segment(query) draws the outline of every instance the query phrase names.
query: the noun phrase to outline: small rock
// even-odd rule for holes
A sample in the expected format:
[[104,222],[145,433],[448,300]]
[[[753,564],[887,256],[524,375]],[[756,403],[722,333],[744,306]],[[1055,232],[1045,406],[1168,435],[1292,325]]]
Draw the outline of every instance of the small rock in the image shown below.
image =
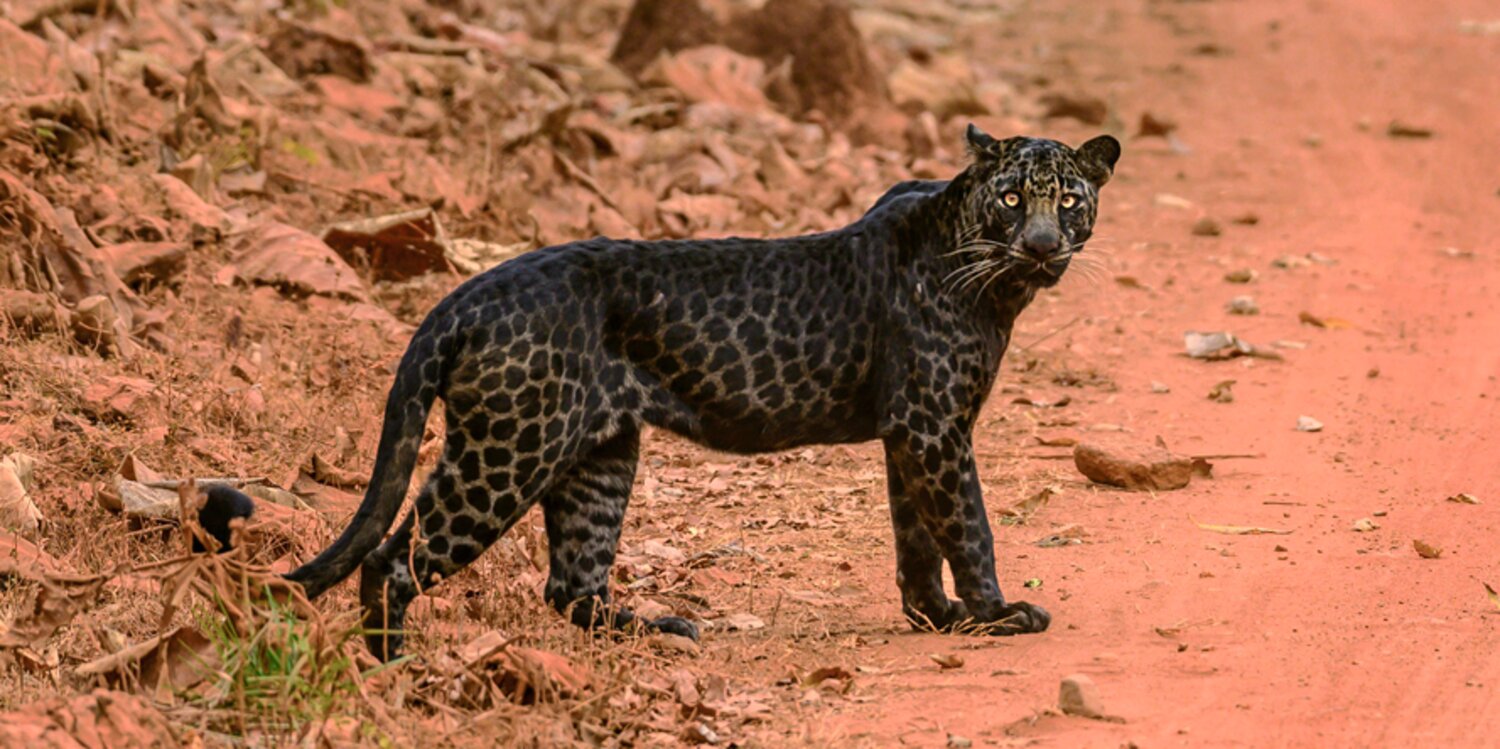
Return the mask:
[[1175,122],[1155,115],[1149,111],[1142,113],[1139,123],[1137,137],[1166,136],[1176,130],[1178,126]]
[[1363,533],[1367,532],[1371,532],[1380,528],[1379,524],[1369,518],[1360,518],[1354,522],[1352,527],[1354,531]]
[[1230,283],[1243,284],[1247,284],[1252,282],[1257,278],[1258,274],[1254,269],[1236,269],[1225,274],[1224,280]]
[[1191,227],[1191,233],[1196,236],[1215,237],[1222,235],[1222,228],[1218,222],[1212,218],[1206,216],[1197,220]]
[[684,729],[683,738],[688,744],[707,744],[711,745],[719,743],[719,737],[715,731],[707,725],[700,721],[692,723]]
[[1227,306],[1227,309],[1230,314],[1241,315],[1256,315],[1260,313],[1260,309],[1254,299],[1248,296],[1238,296],[1233,298]]
[[1193,207],[1193,203],[1185,198],[1168,193],[1159,193],[1153,198],[1156,204],[1161,206],[1182,209],[1189,209]]
[[1232,388],[1236,381],[1231,379],[1222,381],[1214,385],[1208,394],[1208,399],[1220,403],[1232,403],[1234,399]]
[[1149,490],[1162,491],[1182,488],[1190,482],[1192,474],[1192,463],[1189,458],[1178,456],[1159,446],[1111,446],[1107,448],[1099,444],[1081,443],[1074,450],[1075,465],[1083,475],[1095,482],[1138,491]]
[[955,734],[948,734],[946,746],[950,749],[969,749],[973,746],[973,742],[969,739]]
[[1172,392],[1169,386],[1163,383],[1156,381],[1152,381],[1150,384],[1150,391],[1154,394],[1166,394]]
[[1260,221],[1258,214],[1251,212],[1248,212],[1238,215],[1231,219],[1232,222],[1239,225],[1252,226],[1257,225]]
[[1061,682],[1059,696],[1059,707],[1064,714],[1096,719],[1104,718],[1105,714],[1101,696],[1097,687],[1087,675],[1074,674],[1064,678]]
[[1414,549],[1422,559],[1437,559],[1441,557],[1443,550],[1430,544],[1418,539],[1413,539],[1413,545]]
[[1283,269],[1292,269],[1309,266],[1313,263],[1308,257],[1300,255],[1290,254],[1278,257],[1272,261],[1272,266]]
[[1296,430],[1303,432],[1320,432],[1323,428],[1323,423],[1309,416],[1302,415],[1298,417],[1296,424]]
[[1049,118],[1071,118],[1088,125],[1100,125],[1105,122],[1108,112],[1108,105],[1104,100],[1094,96],[1083,94],[1048,93],[1040,98],[1039,102],[1044,108],[1044,117]]

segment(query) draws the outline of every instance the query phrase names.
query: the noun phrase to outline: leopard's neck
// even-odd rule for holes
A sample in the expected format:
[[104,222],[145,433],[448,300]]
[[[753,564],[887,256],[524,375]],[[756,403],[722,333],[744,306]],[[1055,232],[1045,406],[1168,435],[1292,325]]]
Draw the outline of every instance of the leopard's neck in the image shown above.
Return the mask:
[[1038,287],[1024,278],[1007,273],[993,279],[985,279],[965,284],[961,272],[966,263],[972,263],[974,258],[957,252],[970,228],[975,224],[977,208],[974,187],[978,178],[971,167],[959,173],[941,190],[925,197],[922,204],[908,219],[908,226],[919,229],[910,236],[919,267],[929,267],[927,282],[953,304],[972,308],[980,317],[994,316],[994,321],[1008,337],[1017,317],[1035,297]]

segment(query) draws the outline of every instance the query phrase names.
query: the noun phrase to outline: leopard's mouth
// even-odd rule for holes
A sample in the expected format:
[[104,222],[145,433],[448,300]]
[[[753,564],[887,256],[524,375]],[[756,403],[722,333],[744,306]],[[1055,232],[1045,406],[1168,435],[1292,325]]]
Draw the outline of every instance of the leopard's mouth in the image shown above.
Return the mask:
[[1029,259],[1019,265],[1016,269],[1017,273],[1027,284],[1041,288],[1050,288],[1058,284],[1069,265],[1070,258],[1065,257],[1058,259],[1052,259],[1044,261]]

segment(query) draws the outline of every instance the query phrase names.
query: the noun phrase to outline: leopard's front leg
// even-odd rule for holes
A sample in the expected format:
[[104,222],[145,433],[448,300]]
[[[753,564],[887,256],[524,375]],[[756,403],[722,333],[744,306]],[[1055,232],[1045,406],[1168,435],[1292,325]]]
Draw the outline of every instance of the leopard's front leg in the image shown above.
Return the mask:
[[[917,431],[908,426],[896,429],[885,439],[888,478],[897,543],[898,579],[908,617],[917,625],[928,623],[940,628],[976,625],[991,633],[1005,635],[1045,631],[1051,619],[1045,609],[1023,602],[1006,603],[997,581],[992,534],[984,508],[969,435],[957,425],[934,423],[934,429]],[[948,600],[941,587],[941,559],[947,559],[961,603]]]

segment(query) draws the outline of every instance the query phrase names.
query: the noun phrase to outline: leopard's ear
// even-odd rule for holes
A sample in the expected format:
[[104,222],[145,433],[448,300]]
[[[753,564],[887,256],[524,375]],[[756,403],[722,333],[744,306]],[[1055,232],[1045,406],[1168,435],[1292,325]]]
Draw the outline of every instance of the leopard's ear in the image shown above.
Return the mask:
[[971,122],[967,127],[965,135],[966,149],[971,157],[977,158],[998,156],[1000,148],[1000,142],[982,130]]
[[1101,135],[1086,142],[1076,150],[1085,177],[1097,187],[1101,187],[1108,182],[1112,175],[1114,167],[1121,154],[1121,145],[1117,139],[1108,135]]

